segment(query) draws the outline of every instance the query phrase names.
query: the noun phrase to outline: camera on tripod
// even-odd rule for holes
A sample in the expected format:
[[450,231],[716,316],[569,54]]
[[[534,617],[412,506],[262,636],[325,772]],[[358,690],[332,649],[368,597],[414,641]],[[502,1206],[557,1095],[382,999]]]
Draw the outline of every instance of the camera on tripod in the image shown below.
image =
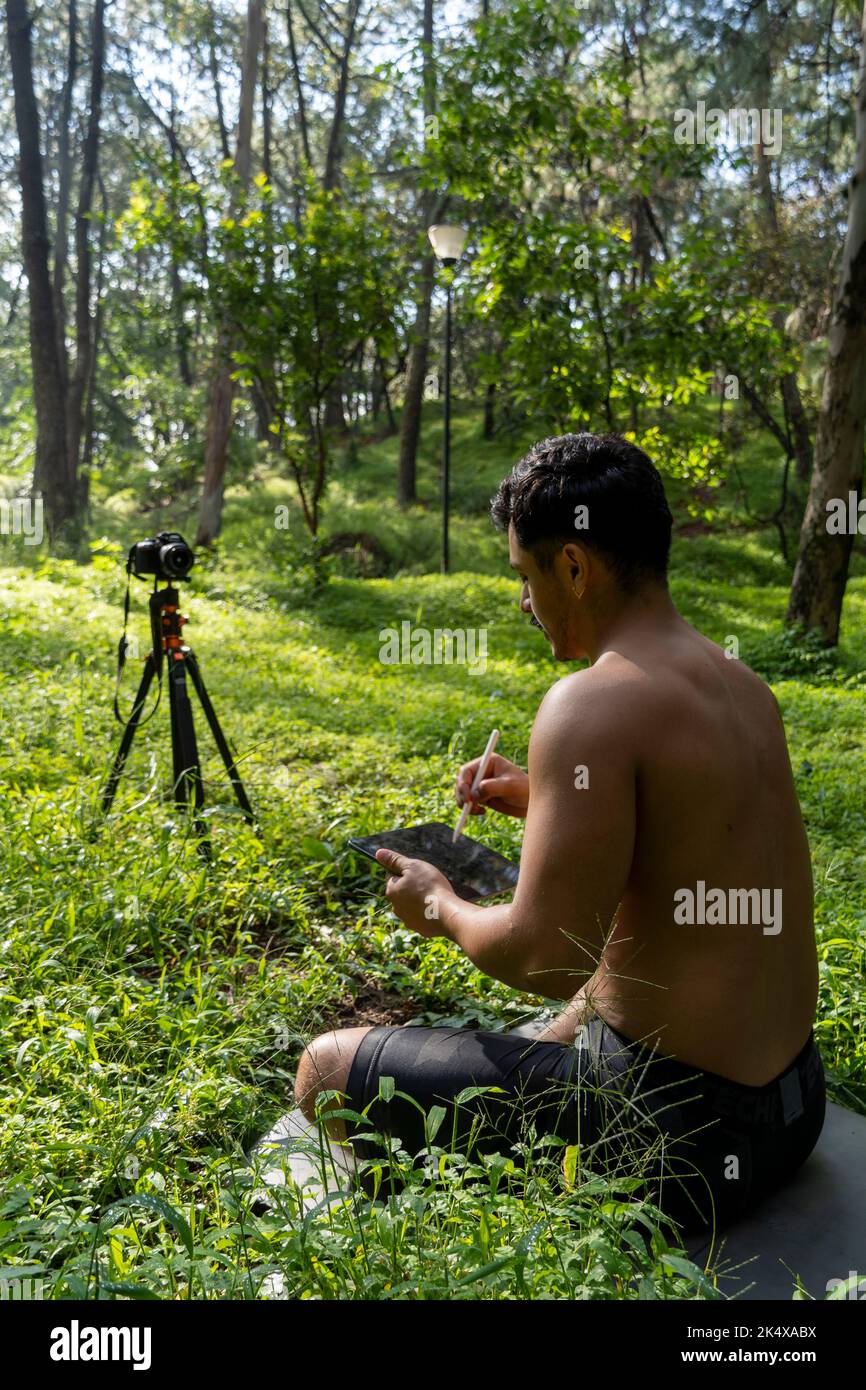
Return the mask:
[[[207,691],[195,655],[183,640],[182,628],[186,620],[179,610],[179,595],[174,583],[186,578],[195,561],[194,553],[180,533],[166,531],[131,546],[127,558],[123,632],[119,641],[114,704],[115,718],[126,727],[102,796],[103,811],[109,812],[154,677],[159,683],[158,697],[147,719],[151,718],[159,702],[164,668],[166,672],[170,707],[175,802],[182,807],[192,806],[196,826],[200,833],[199,849],[209,860],[210,848],[203,820],[204,788],[187,677],[196,692],[240,806],[248,823],[253,823],[254,815],[232,754]],[[131,714],[125,722],[120,714],[118,695],[128,647],[127,630],[130,601],[130,582],[133,575],[137,578],[156,577],[149,603],[153,647],[144,662],[142,675]],[[158,587],[160,580],[167,582],[164,588]]]
[[127,561],[127,573],[132,573],[139,578],[152,575],[167,581],[184,579],[189,573],[195,561],[194,553],[180,533],[162,532],[156,536],[135,544],[130,549]]

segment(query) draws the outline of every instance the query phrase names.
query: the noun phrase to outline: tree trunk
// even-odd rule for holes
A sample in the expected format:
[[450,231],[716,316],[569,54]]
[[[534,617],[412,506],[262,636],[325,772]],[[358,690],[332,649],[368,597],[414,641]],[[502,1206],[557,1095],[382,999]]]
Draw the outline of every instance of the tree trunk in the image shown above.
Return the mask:
[[[802,481],[807,481],[811,474],[813,459],[812,441],[795,372],[782,374],[780,386],[786,417],[791,431],[796,463],[796,475]],[[782,238],[770,172],[770,165],[762,138],[762,128],[758,124],[758,136],[754,149],[758,190],[763,203],[772,243],[779,253],[783,252]],[[773,64],[770,19],[766,0],[761,1],[762,32],[762,67],[759,109],[770,109],[773,79]],[[777,308],[772,314],[773,325],[784,339],[786,335],[783,312]]]
[[[270,185],[273,181],[272,156],[272,124],[270,75],[271,71],[269,34],[267,16],[263,14],[262,33],[261,90],[262,148],[262,171]],[[274,416],[272,405],[267,392],[257,379],[251,386],[249,393],[256,417],[258,441],[265,444],[274,452],[279,452],[279,438],[271,428]],[[264,216],[268,225],[267,250],[264,268],[266,281],[270,290],[274,283],[275,261],[273,247],[273,213],[270,205],[264,208]],[[269,360],[264,370],[266,377],[272,378],[274,373],[273,361]]]
[[[172,244],[169,248],[170,269],[171,318],[174,326],[175,342],[179,377],[185,387],[193,386],[193,374],[190,357],[190,330],[185,318],[184,289],[178,253]],[[176,132],[176,115],[175,94],[172,87],[168,135],[173,178],[178,168],[180,148]]]
[[96,0],[93,14],[91,79],[88,124],[84,147],[82,171],[75,231],[76,255],[76,358],[67,396],[67,446],[70,474],[70,485],[76,489],[84,418],[84,400],[92,368],[93,342],[93,323],[91,313],[91,261],[90,226],[97,169],[105,51],[104,24],[105,0]]
[[[340,58],[334,107],[327,149],[323,181],[323,190],[330,191],[337,187],[341,170],[346,108],[351,58],[361,0],[350,0],[342,54]],[[326,430],[343,435],[347,428],[343,399],[343,380],[339,377],[326,388],[324,423]]]
[[361,0],[350,0],[343,50],[340,60],[336,95],[327,150],[323,184],[325,191],[333,190],[337,185],[341,168],[346,106],[351,55]]
[[42,494],[50,531],[55,534],[63,524],[76,517],[76,493],[71,486],[66,441],[64,392],[49,264],[49,247],[40,143],[39,115],[33,82],[31,24],[25,0],[5,0],[19,151],[19,175],[22,203],[22,238],[23,256],[28,279],[30,343],[37,436],[33,490]]
[[[418,443],[420,435],[423,396],[429,350],[429,331],[435,272],[435,258],[429,251],[422,264],[419,295],[411,338],[402,415],[397,484],[397,500],[402,507],[417,501],[416,480]],[[434,52],[434,29],[433,0],[424,0],[422,34],[423,56],[422,79],[426,142],[428,122],[436,113],[436,76]],[[421,200],[421,214],[425,227],[433,221],[434,196],[426,191]]]
[[382,401],[384,401],[387,414],[389,434],[394,434],[396,430],[396,423],[389,391],[389,380],[384,361],[378,347],[375,353],[375,367],[372,383],[372,409],[374,421],[378,421]]
[[[201,500],[196,545],[211,545],[220,532],[222,519],[223,489],[227,444],[231,426],[233,401],[233,384],[228,365],[221,365],[214,376],[209,399],[204,448],[205,469],[203,494]],[[221,334],[217,355],[221,360],[229,355],[229,345],[225,334]]]
[[207,21],[208,31],[208,52],[210,73],[213,87],[222,155],[224,160],[228,160],[230,156],[228,133],[225,120],[221,86],[216,48],[216,24],[213,6],[210,2],[207,7],[208,15]]
[[343,400],[343,391],[342,380],[339,378],[330,384],[326,390],[324,422],[326,428],[336,434],[344,434],[347,429]]
[[68,219],[71,176],[70,129],[73,92],[77,68],[77,13],[76,0],[69,0],[68,13],[68,46],[67,69],[61,102],[58,160],[59,177],[54,250],[53,285],[54,307],[58,346],[58,354],[65,391],[67,387],[67,369],[65,290],[68,256]]
[[488,383],[485,393],[484,404],[484,413],[483,436],[484,440],[492,440],[495,435],[495,403],[496,387],[495,383]]
[[78,482],[79,509],[83,516],[87,515],[90,502],[90,477],[93,463],[95,434],[95,403],[98,355],[101,341],[104,311],[104,291],[108,212],[108,200],[101,176],[99,181],[102,203],[102,218],[99,237],[91,366],[84,411],[84,430],[81,465]]
[[[211,385],[205,432],[203,489],[196,540],[197,545],[212,545],[221,531],[224,482],[234,394],[234,383],[231,376],[231,340],[224,327],[219,333],[214,374]],[[248,187],[250,175],[253,114],[263,22],[263,0],[248,0],[247,22],[242,72],[237,144],[234,162],[236,174],[243,190]]]
[[785,373],[781,380],[781,390],[785,407],[785,413],[790,423],[793,439],[796,475],[802,482],[810,479],[813,462],[813,448],[811,434],[795,373]]
[[291,4],[289,0],[286,6],[286,16],[288,43],[296,95],[302,149],[305,165],[309,168],[312,162],[305,100],[295,39]]
[[435,257],[431,254],[424,258],[421,280],[421,294],[418,302],[409,354],[401,424],[397,485],[397,501],[402,506],[414,503],[417,499],[416,485],[417,451],[420,434],[424,385],[427,372],[431,307],[435,270]]
[[[807,480],[811,474],[813,458],[812,440],[796,376],[792,371],[781,375],[780,387],[786,418],[790,426],[795,457],[797,478]],[[767,157],[763,144],[759,138],[755,148],[757,183],[766,214],[767,223],[774,245],[778,247],[781,235]],[[771,314],[773,325],[784,339],[786,335],[782,309],[775,309]]]
[[234,162],[237,175],[243,188],[248,186],[251,170],[253,120],[259,58],[263,32],[263,0],[248,0],[248,13],[242,71],[237,143]]
[[861,27],[860,63],[857,94],[855,167],[848,188],[848,228],[828,334],[828,351],[810,492],[803,521],[787,616],[790,622],[819,631],[830,645],[837,642],[853,538],[849,525],[844,534],[830,534],[828,503],[837,498],[846,506],[851,492],[859,499],[863,477],[866,424],[866,6]]

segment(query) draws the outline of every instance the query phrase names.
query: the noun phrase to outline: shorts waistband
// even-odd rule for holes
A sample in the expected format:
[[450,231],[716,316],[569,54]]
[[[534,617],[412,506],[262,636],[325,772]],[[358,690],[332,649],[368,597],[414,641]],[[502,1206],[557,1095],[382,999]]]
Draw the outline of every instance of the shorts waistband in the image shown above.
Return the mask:
[[814,1038],[814,1030],[810,1030],[809,1037],[797,1056],[780,1075],[761,1087],[750,1087],[713,1075],[706,1075],[705,1095],[718,1113],[742,1123],[767,1125],[776,1128],[785,1128],[801,1117],[813,1096],[824,1084],[823,1064]]
[[[811,1029],[803,1047],[783,1072],[762,1086],[753,1087],[681,1062],[677,1059],[658,1052],[652,1064],[655,1081],[693,1080],[699,1082],[704,1101],[718,1116],[740,1125],[768,1127],[774,1129],[786,1128],[801,1116],[816,1093],[824,1090],[823,1064]],[[654,1049],[628,1038],[610,1025],[595,1013],[586,1022],[590,1038],[595,1028],[600,1030],[603,1051],[603,1032],[610,1033],[622,1046],[624,1051],[635,1056],[654,1053]]]

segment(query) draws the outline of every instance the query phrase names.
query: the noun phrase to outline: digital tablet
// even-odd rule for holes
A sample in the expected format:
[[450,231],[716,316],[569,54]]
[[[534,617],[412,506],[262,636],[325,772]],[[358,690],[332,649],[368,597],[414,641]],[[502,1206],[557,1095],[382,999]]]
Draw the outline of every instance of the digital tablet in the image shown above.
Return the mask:
[[421,859],[432,864],[448,878],[457,894],[468,901],[494,896],[515,889],[518,879],[519,865],[463,834],[452,844],[453,826],[434,822],[349,839],[348,845],[373,859],[378,848],[390,848],[408,857]]

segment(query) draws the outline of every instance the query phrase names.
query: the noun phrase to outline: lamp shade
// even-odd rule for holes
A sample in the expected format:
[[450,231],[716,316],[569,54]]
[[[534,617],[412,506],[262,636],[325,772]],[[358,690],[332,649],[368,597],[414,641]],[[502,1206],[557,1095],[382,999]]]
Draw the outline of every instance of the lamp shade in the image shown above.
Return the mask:
[[428,236],[435,254],[440,261],[450,264],[458,260],[462,252],[467,236],[467,230],[459,225],[438,224],[431,226],[428,230]]

